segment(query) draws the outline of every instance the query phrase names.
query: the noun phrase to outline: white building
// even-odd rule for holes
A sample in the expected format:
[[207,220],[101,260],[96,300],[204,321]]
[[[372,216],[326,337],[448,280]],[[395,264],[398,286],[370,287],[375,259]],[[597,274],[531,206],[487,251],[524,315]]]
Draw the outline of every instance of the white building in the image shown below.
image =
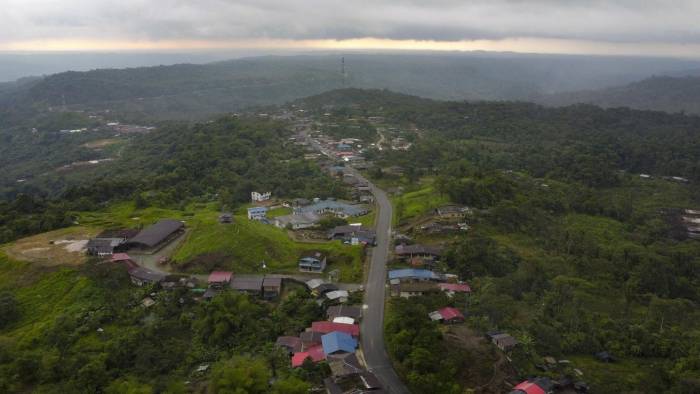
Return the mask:
[[257,202],[261,202],[269,200],[271,197],[271,192],[262,193],[254,192],[256,191],[252,192],[251,193],[251,199],[253,203]]

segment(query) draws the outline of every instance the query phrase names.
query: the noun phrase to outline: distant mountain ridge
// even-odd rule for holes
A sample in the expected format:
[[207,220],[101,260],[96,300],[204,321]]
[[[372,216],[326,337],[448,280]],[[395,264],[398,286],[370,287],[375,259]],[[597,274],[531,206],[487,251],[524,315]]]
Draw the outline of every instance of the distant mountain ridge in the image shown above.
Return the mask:
[[635,109],[664,111],[672,113],[679,112],[685,112],[695,114],[700,114],[700,76],[683,76],[679,77],[663,76],[655,76],[628,85],[604,89],[562,93],[551,95],[535,100],[543,104],[554,106],[562,106],[580,103],[591,104],[606,107],[627,107]]
[[[699,62],[659,59],[482,53],[458,54],[362,54],[355,53],[252,57],[206,64],[187,64],[119,69],[101,69],[84,72],[66,72],[35,79],[0,85],[0,114],[22,118],[24,111],[60,106],[75,110],[110,110],[113,114],[134,119],[163,120],[201,120],[220,113],[235,112],[249,107],[273,105],[343,87],[386,89],[427,98],[447,100],[530,100],[553,93],[586,89],[595,89],[627,83],[661,72],[680,72],[700,67]],[[346,76],[342,75],[340,61],[345,58]]]

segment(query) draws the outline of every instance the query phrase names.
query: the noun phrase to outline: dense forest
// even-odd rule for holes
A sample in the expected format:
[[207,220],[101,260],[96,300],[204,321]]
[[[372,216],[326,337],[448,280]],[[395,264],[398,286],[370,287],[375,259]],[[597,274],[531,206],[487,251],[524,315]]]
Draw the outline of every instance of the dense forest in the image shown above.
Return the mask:
[[[0,242],[6,242],[21,236],[70,224],[70,212],[94,210],[124,199],[135,200],[139,207],[151,206],[181,208],[193,201],[216,201],[231,210],[250,200],[250,192],[257,190],[272,191],[274,195],[289,197],[344,197],[345,190],[340,183],[322,173],[317,165],[303,160],[303,149],[288,141],[292,134],[281,123],[253,118],[242,118],[229,116],[203,124],[165,124],[156,131],[135,137],[124,144],[119,159],[85,171],[79,170],[70,177],[46,177],[52,183],[20,184],[7,189],[6,202],[0,203]],[[39,163],[51,156],[50,149],[68,152],[75,147],[75,143],[66,144],[63,150],[60,136],[55,143],[40,143],[47,148],[47,156],[38,158]],[[17,150],[29,155],[27,150]]]
[[[405,228],[445,200],[474,208],[474,214],[466,219],[471,229],[465,234],[443,238],[417,236],[419,241],[444,244],[448,253],[439,270],[456,274],[473,286],[466,313],[469,327],[483,334],[492,330],[507,330],[522,343],[511,359],[519,378],[540,375],[558,376],[556,372],[538,369],[546,355],[568,360],[583,371],[594,392],[694,392],[700,384],[700,308],[700,242],[678,235],[677,222],[669,219],[682,210],[700,208],[697,183],[700,175],[700,118],[655,112],[600,108],[586,105],[549,109],[527,103],[472,103],[438,102],[381,91],[346,90],[333,92],[303,101],[313,111],[353,117],[380,116],[397,130],[415,130],[417,138],[409,151],[376,150],[367,154],[377,165],[367,173],[383,185],[402,186],[404,195],[395,197],[397,228]],[[445,303],[459,306],[453,301],[428,297],[415,301],[391,300],[386,331],[390,351],[409,386],[419,394],[438,386],[442,392],[462,392],[458,375],[471,376],[473,351],[453,352],[440,331],[425,319],[426,313]],[[609,364],[594,359],[598,351],[613,354],[617,361]],[[386,175],[382,169],[392,166],[403,167],[404,176]],[[665,176],[688,177],[673,180]]]

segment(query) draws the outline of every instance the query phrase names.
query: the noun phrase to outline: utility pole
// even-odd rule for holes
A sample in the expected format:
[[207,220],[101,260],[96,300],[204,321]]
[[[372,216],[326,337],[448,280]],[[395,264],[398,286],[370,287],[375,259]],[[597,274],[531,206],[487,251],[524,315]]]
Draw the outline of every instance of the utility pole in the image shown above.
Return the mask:
[[343,56],[341,59],[341,67],[342,81],[342,85],[344,89],[346,86],[346,78],[345,63],[345,59]]

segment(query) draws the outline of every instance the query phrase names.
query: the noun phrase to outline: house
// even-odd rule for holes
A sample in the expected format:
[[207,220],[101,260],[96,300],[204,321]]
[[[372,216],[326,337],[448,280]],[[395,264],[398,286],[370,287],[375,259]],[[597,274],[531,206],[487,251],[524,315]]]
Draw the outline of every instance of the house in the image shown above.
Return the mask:
[[322,344],[323,350],[326,356],[338,353],[354,353],[358,343],[358,341],[350,335],[344,332],[334,331],[322,336]]
[[491,341],[501,350],[506,352],[511,350],[518,345],[518,341],[510,335],[505,333],[497,333],[499,334],[490,335]]
[[165,276],[165,274],[155,272],[145,268],[140,267],[136,267],[128,270],[132,283],[138,286],[144,286],[152,284],[159,283]]
[[363,226],[349,225],[344,225],[342,226],[338,226],[328,232],[328,239],[333,240],[340,240],[346,243],[374,245],[376,242],[376,232]]
[[332,376],[337,377],[341,377],[362,372],[364,369],[360,363],[355,353],[343,353],[339,353],[328,355],[326,359],[331,370]]
[[233,222],[233,215],[230,213],[223,213],[219,215],[219,222],[223,224],[229,224]]
[[252,193],[251,191],[251,200],[253,203],[262,202],[270,200],[271,196],[271,192],[260,193],[258,192],[253,191]]
[[309,349],[315,346],[321,345],[323,333],[312,331],[307,331],[303,332],[299,335],[302,345],[302,351]]
[[114,230],[104,230],[94,238],[89,240],[86,246],[86,251],[88,255],[98,256],[102,257],[111,255],[121,250],[121,246],[129,239],[137,235],[140,230],[128,229],[118,229]]
[[265,207],[249,207],[251,208],[247,208],[247,215],[249,220],[253,220],[260,221],[266,220],[266,217],[268,209]]
[[470,293],[471,289],[469,285],[465,283],[439,283],[438,286],[442,291],[447,293],[451,297],[457,293]]
[[366,214],[368,211],[365,206],[358,205],[354,205],[330,199],[324,200],[315,199],[313,203],[309,205],[295,208],[293,213],[299,215],[307,213],[314,213],[318,215],[331,214],[337,217],[344,218],[360,216]]
[[512,389],[509,394],[550,394],[554,392],[554,384],[549,378],[541,377],[528,380],[524,381],[519,384]]
[[361,371],[361,372],[339,376],[335,376],[324,379],[324,384],[327,394],[380,394],[384,393],[381,384],[375,375],[367,371]]
[[209,274],[208,280],[208,285],[213,288],[221,289],[228,285],[231,281],[233,273],[228,271],[214,271]]
[[326,357],[322,346],[318,345],[307,350],[309,351],[299,352],[295,353],[292,357],[291,363],[294,368],[302,366],[306,359],[310,359],[314,363],[324,360]]
[[276,345],[285,349],[291,354],[301,352],[302,348],[302,342],[299,337],[289,336],[279,336],[276,341]]
[[335,318],[342,317],[349,317],[355,320],[359,320],[362,315],[362,310],[359,306],[343,305],[338,305],[336,306],[332,306],[327,309],[326,313],[329,321],[333,321]]
[[418,258],[434,260],[438,260],[442,257],[442,252],[441,248],[433,246],[417,244],[409,245],[402,244],[395,247],[395,255],[400,259],[405,261],[409,261],[414,258]]
[[467,214],[471,213],[471,209],[467,207],[455,205],[446,205],[448,206],[443,206],[435,209],[435,215],[447,219],[458,219],[462,218]]
[[409,298],[415,296],[422,296],[428,293],[435,293],[440,290],[434,282],[409,282],[403,283],[399,283],[391,286],[391,296],[398,296],[404,298]]
[[325,321],[312,322],[311,331],[326,334],[334,331],[338,331],[346,333],[354,337],[359,337],[360,332],[359,325],[355,324],[350,324],[336,323]]
[[347,302],[349,295],[349,293],[345,290],[333,290],[335,291],[330,291],[325,294],[326,297],[329,301],[334,302],[338,302],[343,303]]
[[310,280],[305,283],[309,290],[313,291],[321,285],[325,283],[326,282],[322,279],[318,278],[315,278]]
[[327,294],[327,293],[339,290],[338,286],[334,284],[330,283],[322,283],[322,284],[316,287],[311,293],[317,296],[321,296]]
[[129,239],[125,244],[128,248],[141,249],[156,249],[166,244],[184,232],[184,223],[180,221],[171,219],[163,219],[150,226],[142,230],[135,236]]
[[458,309],[451,307],[445,307],[429,314],[430,318],[435,321],[441,321],[442,323],[449,324],[463,323],[465,321],[465,317],[463,315]]
[[268,277],[264,277],[262,285],[263,289],[263,298],[268,299],[273,299],[277,297],[281,294],[282,286],[282,278]]
[[418,269],[398,269],[389,271],[388,275],[390,280],[398,280],[402,282],[407,281],[441,281],[442,279],[439,275],[430,270]]
[[316,226],[319,221],[320,221],[321,217],[313,212],[297,214],[284,215],[274,218],[274,225],[279,228],[291,228],[292,230],[296,230],[310,228]]
[[324,271],[326,267],[327,261],[326,256],[319,252],[314,251],[307,253],[301,257],[298,263],[299,270],[303,272],[310,272],[319,273]]
[[260,296],[262,293],[263,282],[264,280],[262,276],[254,276],[238,276],[232,280],[230,284],[230,288],[236,291],[246,293],[252,296]]

